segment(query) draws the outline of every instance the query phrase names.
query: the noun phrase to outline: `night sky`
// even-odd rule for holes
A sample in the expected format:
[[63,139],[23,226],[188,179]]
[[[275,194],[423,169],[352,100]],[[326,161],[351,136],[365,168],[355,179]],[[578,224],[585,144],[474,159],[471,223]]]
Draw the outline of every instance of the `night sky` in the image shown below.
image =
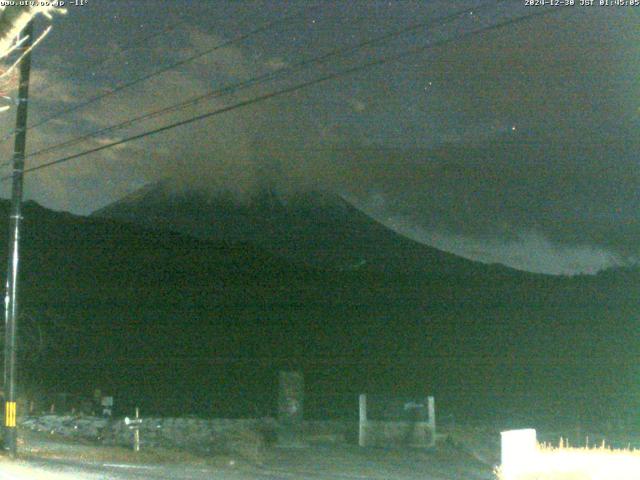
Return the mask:
[[[30,174],[26,178],[27,196],[50,208],[85,215],[151,182],[163,180],[182,190],[230,191],[243,200],[263,188],[275,188],[283,194],[299,191],[328,190],[338,193],[395,230],[436,247],[482,261],[503,263],[520,269],[548,273],[592,273],[608,266],[633,263],[640,254],[638,133],[640,109],[640,7],[544,7],[554,13],[453,42],[349,75]],[[29,167],[379,58],[449,39],[513,18],[540,12],[542,7],[525,7],[523,1],[477,1],[357,2],[135,0],[91,0],[83,7],[70,6],[66,16],[54,17],[52,32],[34,54],[30,124],[123,84],[275,21],[265,30],[29,131],[29,152],[174,104],[227,84],[249,79],[413,24],[434,22],[401,36],[243,90],[97,137],[84,143],[26,160]],[[2,132],[10,132],[14,121],[13,111],[2,114]],[[435,20],[468,8],[475,10],[447,23]],[[10,158],[11,141],[0,146],[4,158]],[[3,182],[1,194],[8,197],[8,183]],[[48,22],[39,18],[38,30]]]

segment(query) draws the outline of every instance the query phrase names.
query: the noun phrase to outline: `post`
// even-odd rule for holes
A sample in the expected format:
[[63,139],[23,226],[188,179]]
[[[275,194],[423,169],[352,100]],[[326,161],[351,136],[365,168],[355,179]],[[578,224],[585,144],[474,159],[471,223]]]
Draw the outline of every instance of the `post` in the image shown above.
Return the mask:
[[140,423],[139,407],[135,407],[135,419],[137,426],[138,427],[134,429],[134,451],[139,453],[140,449],[140,436],[139,421]]
[[279,427],[278,430],[278,442],[280,446],[291,447],[299,447],[304,446],[302,431],[303,427],[304,387],[304,378],[302,372],[296,371],[281,371],[279,375],[278,418]]
[[367,394],[360,394],[359,397],[359,447],[366,447],[367,419]]
[[139,429],[141,428],[142,420],[140,417],[139,407],[135,407],[135,416],[132,420],[128,417],[124,417],[124,423],[129,429],[133,431],[133,448],[135,452],[140,452],[140,434]]
[[22,47],[26,53],[20,64],[20,68],[16,130],[13,159],[13,177],[11,201],[8,268],[6,284],[5,309],[4,385],[5,403],[5,446],[9,451],[11,458],[15,458],[17,451],[16,400],[17,343],[16,339],[18,319],[18,293],[19,253],[21,210],[23,191],[24,159],[25,155],[29,85],[31,62],[31,56],[30,49],[33,43],[33,19],[27,25],[19,36],[22,38],[27,37]]
[[436,442],[436,423],[435,404],[435,400],[433,396],[428,396],[428,421],[429,427],[431,431],[431,439],[430,446],[435,448]]

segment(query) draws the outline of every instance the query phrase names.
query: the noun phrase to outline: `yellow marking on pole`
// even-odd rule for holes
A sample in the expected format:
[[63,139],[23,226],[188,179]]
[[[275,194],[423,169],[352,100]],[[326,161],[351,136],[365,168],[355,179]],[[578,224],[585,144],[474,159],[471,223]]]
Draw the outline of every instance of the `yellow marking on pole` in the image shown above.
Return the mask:
[[7,401],[5,405],[5,427],[16,427],[16,402]]

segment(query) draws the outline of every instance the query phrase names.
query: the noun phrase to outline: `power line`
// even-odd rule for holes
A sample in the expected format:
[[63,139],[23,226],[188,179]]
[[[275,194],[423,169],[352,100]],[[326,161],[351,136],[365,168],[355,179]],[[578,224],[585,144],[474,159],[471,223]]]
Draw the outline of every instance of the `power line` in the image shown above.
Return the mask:
[[371,61],[342,71],[330,74],[287,88],[266,94],[200,115],[139,134],[59,159],[26,169],[24,173],[38,170],[69,161],[80,157],[139,139],[198,121],[275,97],[296,91],[317,84],[357,72],[362,70],[394,61],[454,42],[474,35],[502,28],[525,21],[531,18],[549,14],[557,10],[547,10],[504,21],[492,26],[468,32],[457,37],[434,43],[429,45],[408,50],[396,55]]
[[[482,7],[465,9],[437,19],[412,25],[366,40],[355,45],[334,49],[324,54],[298,62],[289,66],[243,81],[227,85],[207,92],[178,103],[89,133],[75,138],[37,151],[27,156],[34,157],[62,148],[71,146],[98,135],[133,125],[141,121],[153,118],[188,107],[208,98],[219,97],[226,93],[233,93],[237,90],[281,77],[285,73],[290,73],[315,63],[323,63],[333,57],[343,56],[349,53],[354,52],[364,47],[371,46],[408,33],[416,30],[444,22],[448,23],[465,15],[490,7],[486,5]],[[492,6],[505,0],[497,0]]]
[[[289,87],[266,94],[193,117],[100,146],[33,167],[25,169],[25,173],[31,172],[43,169],[110,148],[199,121],[262,101],[297,91],[307,87],[355,73],[359,71],[402,59],[416,54],[483,33],[496,30],[524,22],[533,18],[567,10],[550,9],[504,21],[487,27],[462,34],[457,37],[440,41],[422,47],[406,50],[396,55],[381,58],[340,71],[336,72]],[[12,177],[6,176],[1,179],[5,180]]]
[[[184,65],[213,52],[249,38],[254,35],[267,31],[278,24],[283,23],[297,16],[297,14],[293,14],[280,19],[269,22],[257,28],[216,45],[215,46],[199,52],[191,56],[173,63],[167,66],[128,82],[123,82],[109,90],[90,98],[85,101],[68,108],[60,111],[46,118],[27,127],[27,130],[39,127],[59,117],[76,111],[114,94]],[[2,143],[10,138],[16,131],[11,131],[4,137],[0,141]]]
[[[139,46],[134,43],[127,45],[120,49],[114,54],[105,56],[101,59],[84,68],[90,70],[99,68],[111,60],[120,56],[125,52]],[[174,23],[159,31],[142,38],[138,43],[146,43],[155,38],[166,34],[178,28],[179,24]],[[32,96],[39,93],[46,92],[52,88],[52,85],[48,85],[36,90],[31,93]],[[9,139],[16,131],[12,130],[0,140],[0,144]],[[2,166],[10,164],[10,162],[3,162]]]

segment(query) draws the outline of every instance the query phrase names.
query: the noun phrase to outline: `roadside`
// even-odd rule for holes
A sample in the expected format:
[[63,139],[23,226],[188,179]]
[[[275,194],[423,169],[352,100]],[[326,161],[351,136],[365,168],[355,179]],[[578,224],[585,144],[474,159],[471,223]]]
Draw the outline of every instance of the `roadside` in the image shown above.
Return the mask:
[[362,449],[354,445],[309,445],[303,448],[269,448],[259,463],[224,455],[205,457],[178,450],[156,449],[136,453],[125,448],[104,446],[58,438],[42,433],[26,432],[21,440],[22,453],[18,462],[0,461],[0,479],[76,479],[87,480],[102,479],[125,480],[150,479],[201,480],[214,478],[222,480],[394,480],[489,480],[494,478],[491,467],[482,463],[450,442],[445,442],[436,450],[419,450],[370,448]]

